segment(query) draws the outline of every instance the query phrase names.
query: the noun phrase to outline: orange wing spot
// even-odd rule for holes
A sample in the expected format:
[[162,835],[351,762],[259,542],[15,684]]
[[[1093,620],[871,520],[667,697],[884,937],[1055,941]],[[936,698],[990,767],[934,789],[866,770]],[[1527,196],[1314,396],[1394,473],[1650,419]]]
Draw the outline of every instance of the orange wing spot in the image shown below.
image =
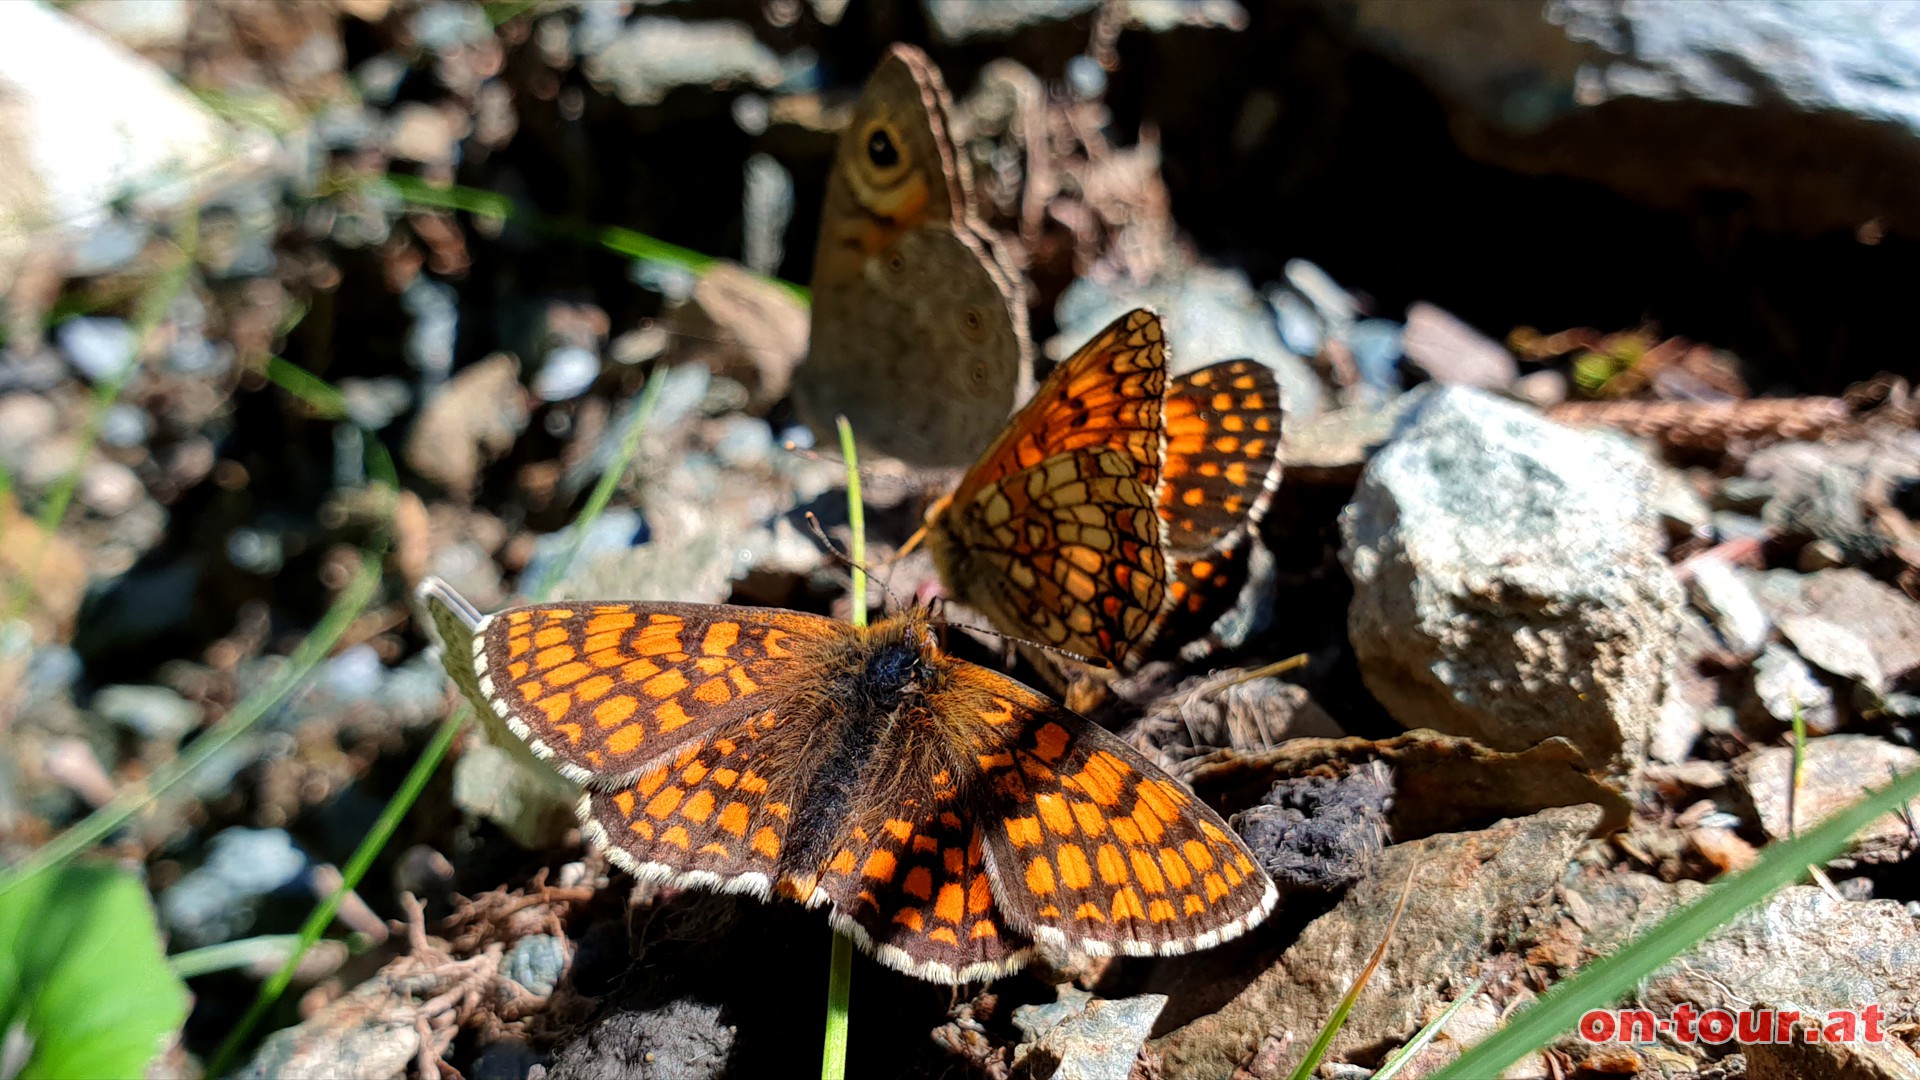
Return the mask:
[[1090,837],[1099,837],[1106,830],[1106,818],[1099,808],[1091,803],[1075,801],[1070,804],[1075,818],[1081,829]]
[[715,739],[713,745],[717,752],[723,756],[731,756],[737,751],[737,745],[733,740],[725,738]]
[[643,819],[630,821],[629,826],[630,831],[641,836],[648,841],[655,840],[655,832],[651,823]]
[[863,876],[884,882],[891,880],[897,868],[897,860],[892,852],[884,849],[872,851],[861,869]]
[[932,894],[932,879],[930,869],[925,866],[915,866],[908,873],[903,883],[903,889],[906,893],[923,902],[929,900]]
[[1115,895],[1112,907],[1112,920],[1117,923],[1124,919],[1146,919],[1146,912],[1139,897],[1131,887],[1122,887]]
[[1181,806],[1185,803],[1186,799],[1181,791],[1169,782],[1155,780],[1140,783],[1137,788],[1137,794],[1141,802],[1145,803],[1165,822],[1172,823],[1178,819]]
[[732,692],[726,681],[716,678],[701,683],[693,692],[693,697],[704,704],[714,706],[725,704],[732,699]]
[[1186,490],[1180,494],[1180,502],[1189,507],[1198,507],[1204,504],[1206,499],[1206,493],[1202,488],[1194,487]]
[[985,920],[975,921],[969,934],[971,939],[992,938],[999,936],[997,930],[992,922]]
[[1034,734],[1034,743],[1033,752],[1048,763],[1057,762],[1067,747],[1070,738],[1065,728],[1056,723],[1049,722],[1041,726]]
[[778,838],[770,827],[762,826],[755,834],[751,842],[752,847],[756,852],[769,859],[774,859],[778,857],[781,846]]
[[1209,822],[1203,820],[1199,823],[1202,833],[1209,839],[1222,844],[1227,842],[1227,835],[1220,829]]
[[613,796],[614,802],[622,817],[632,817],[637,798],[632,791],[624,790],[617,793]]
[[1106,922],[1105,916],[1098,906],[1091,902],[1084,902],[1076,908],[1074,915],[1075,920]]
[[1242,852],[1237,849],[1234,853],[1234,864],[1244,873],[1250,875],[1253,873],[1254,867],[1250,859]]
[[1105,807],[1117,804],[1124,789],[1124,781],[1130,770],[1122,761],[1107,751],[1096,751],[1088,760],[1076,777],[1082,789],[1091,798]]
[[787,804],[779,802],[769,802],[764,806],[765,811],[783,821],[787,821],[790,814],[790,808]]
[[557,626],[550,626],[540,630],[533,635],[532,640],[534,645],[544,648],[558,645],[566,641],[568,636],[567,630],[563,627]]
[[939,927],[928,933],[928,939],[934,941],[953,946],[958,946],[958,938],[952,929],[945,927]]
[[1062,836],[1071,836],[1074,830],[1074,819],[1066,799],[1055,793],[1048,792],[1037,795],[1034,800],[1040,812],[1040,817],[1053,832]]
[[852,873],[855,868],[855,858],[848,849],[843,849],[829,862],[829,869],[842,874]]
[[1203,880],[1208,902],[1214,902],[1227,895],[1230,890],[1225,882],[1217,873],[1207,873]]
[[1061,883],[1067,887],[1078,890],[1087,888],[1092,882],[1092,870],[1080,846],[1069,844],[1060,846],[1057,856]]
[[950,882],[941,886],[934,910],[936,917],[944,921],[958,925],[963,917],[965,899],[963,889],[959,884]]
[[1030,861],[1026,870],[1025,880],[1029,891],[1036,895],[1044,896],[1052,894],[1055,888],[1055,881],[1052,866],[1044,857],[1036,857]]
[[1112,844],[1104,844],[1096,851],[1096,858],[1102,881],[1109,885],[1117,885],[1125,883],[1128,878],[1126,861],[1119,848]]
[[1181,858],[1179,853],[1170,848],[1162,847],[1158,851],[1160,866],[1164,873],[1166,881],[1176,889],[1183,889],[1191,883],[1192,875],[1187,865]]
[[682,816],[697,823],[704,823],[712,814],[715,804],[715,799],[711,790],[699,790],[692,795],[681,809]]
[[[706,765],[696,760],[687,764],[681,774],[681,781],[690,788],[697,786],[710,771]],[[699,748],[695,747],[696,754]]]
[[1144,851],[1134,850],[1130,855],[1133,870],[1144,891],[1150,895],[1165,892],[1166,883],[1152,855]]
[[1148,917],[1156,923],[1176,920],[1177,915],[1170,901],[1163,899],[1155,899],[1148,904]]
[[690,837],[683,826],[676,825],[668,828],[660,834],[660,841],[677,847],[684,851],[690,847]]
[[769,628],[762,637],[762,648],[768,658],[788,658],[792,654],[780,644],[789,635],[783,631]]
[[1059,919],[1061,916],[1061,911],[1056,905],[1048,904],[1038,908],[1037,914],[1039,917],[1049,919]]
[[540,709],[547,717],[550,723],[558,725],[572,706],[572,699],[570,694],[562,693],[545,697],[538,702],[536,707]]
[[[625,728],[620,728],[607,737],[607,749],[611,749],[612,753],[634,753],[643,742],[647,742],[647,726],[643,724],[626,724]],[[659,772],[663,776],[667,772],[663,770]]]
[[1242,874],[1231,862],[1223,861],[1221,865],[1222,872],[1231,886],[1239,886],[1245,878]]
[[1214,860],[1212,854],[1206,845],[1196,840],[1189,840],[1184,844],[1182,849],[1187,859],[1197,871],[1206,872],[1213,866]]
[[1012,753],[1004,751],[993,755],[978,755],[977,759],[980,767],[983,771],[993,771],[1012,767],[1014,763]]
[[694,661],[694,667],[702,673],[711,676],[717,675],[727,670],[734,665],[730,660],[724,658],[708,657],[701,657]]
[[949,876],[957,876],[963,871],[965,864],[965,854],[960,848],[945,848],[942,853],[943,862],[946,872]]
[[638,701],[631,696],[621,695],[608,699],[595,707],[593,714],[596,723],[603,729],[617,726],[625,722],[634,715],[638,708]]
[[1042,842],[1039,819],[1035,817],[1007,818],[1004,824],[1009,839],[1016,848],[1032,846]]
[[768,782],[750,768],[743,773],[740,783],[740,789],[747,794],[763,794],[768,788]]
[[1111,819],[1110,823],[1114,832],[1115,837],[1127,845],[1136,846],[1144,842],[1139,827],[1131,818],[1122,817]]
[[536,670],[545,671],[574,660],[577,654],[573,647],[566,645],[556,645],[539,651],[533,658],[533,663]]
[[919,909],[905,908],[896,912],[893,918],[894,924],[906,926],[911,932],[918,933],[922,932],[924,925],[923,917]]
[[991,710],[981,709],[980,718],[986,723],[998,726],[1011,722],[1014,718],[1011,703],[1001,698],[993,698],[995,709]]
[[508,655],[510,659],[520,657],[532,648],[530,641],[523,637],[516,637],[510,640],[508,648]]
[[939,820],[942,825],[949,829],[959,829],[961,826],[961,822],[958,816],[949,810],[941,813]]
[[905,843],[912,832],[912,824],[902,819],[890,818],[885,821],[883,825],[884,830],[900,843]]
[[619,657],[618,646],[623,636],[619,631],[593,634],[586,637],[581,647],[583,652],[589,654],[589,658],[604,666],[610,666]]
[[741,625],[736,622],[718,622],[710,625],[702,640],[701,651],[709,656],[728,656],[739,640]]
[[727,847],[717,842],[711,842],[699,848],[699,853],[715,855],[723,859],[730,859],[730,852]]
[[986,875],[975,875],[969,884],[967,894],[967,907],[969,913],[976,916],[985,913],[992,905],[991,889]]
[[1165,826],[1161,818],[1154,814],[1142,799],[1136,803],[1131,817],[1138,827],[1146,843],[1157,843],[1165,833]]
[[716,784],[723,788],[731,789],[738,778],[737,770],[722,767],[714,769],[712,775]]
[[509,674],[512,679],[517,680],[523,679],[528,674],[530,667],[526,661],[515,661],[509,664]]
[[518,684],[517,688],[526,702],[533,702],[541,693],[543,688],[539,679],[535,678]]
[[556,725],[556,730],[566,736],[571,745],[578,746],[582,741],[584,734],[584,730],[581,725],[572,723],[562,723]]
[[741,695],[754,694],[758,689],[757,684],[745,673],[744,669],[737,665],[728,669],[727,676]]
[[584,702],[596,700],[610,691],[614,685],[614,680],[609,676],[602,674],[588,679],[575,688],[574,692],[579,699]]
[[652,798],[647,805],[646,810],[649,815],[657,819],[664,819],[676,809],[684,797],[684,791],[676,786],[668,786]]
[[665,733],[675,730],[691,722],[691,718],[677,701],[667,701],[657,707],[654,713],[659,733]]
[[636,785],[636,790],[641,797],[649,797],[657,791],[666,781],[668,777],[668,772],[665,768],[654,770],[641,778]]
[[675,669],[670,669],[642,684],[641,689],[651,697],[657,700],[672,697],[688,687],[688,681],[683,673]]
[[749,822],[749,808],[742,802],[730,802],[722,811],[716,823],[718,827],[736,837],[743,837]]
[[651,661],[642,659],[633,661],[626,664],[621,668],[620,675],[623,680],[629,682],[643,682],[659,674],[662,669],[656,664]]
[[939,843],[933,836],[923,834],[913,836],[911,843],[911,851],[916,854],[934,852],[939,850]]
[[595,634],[622,631],[633,628],[637,621],[634,614],[628,613],[604,613],[596,615],[588,621],[586,628],[587,634]]

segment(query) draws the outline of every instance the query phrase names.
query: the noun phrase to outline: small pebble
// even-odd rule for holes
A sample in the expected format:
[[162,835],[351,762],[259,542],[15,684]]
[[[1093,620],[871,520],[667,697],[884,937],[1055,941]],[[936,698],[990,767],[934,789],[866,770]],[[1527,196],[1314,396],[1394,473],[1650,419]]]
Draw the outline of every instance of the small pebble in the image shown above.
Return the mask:
[[1273,314],[1277,330],[1285,347],[1297,356],[1311,359],[1319,354],[1324,344],[1325,328],[1320,316],[1311,303],[1292,289],[1276,287],[1267,291],[1266,298]]
[[1095,59],[1083,53],[1070,58],[1066,66],[1066,80],[1075,97],[1085,101],[1097,99],[1105,93],[1108,80],[1107,72]]
[[565,945],[560,939],[551,935],[533,935],[517,941],[507,959],[506,970],[509,977],[537,996],[549,996],[566,969],[567,958]]
[[435,381],[445,377],[452,368],[459,318],[457,293],[451,286],[420,276],[408,285],[401,295],[402,307],[414,318],[406,339],[406,357],[414,367]]
[[127,466],[113,461],[97,461],[85,466],[77,494],[81,503],[105,517],[117,517],[133,509],[144,496],[145,490],[137,475]]
[[599,376],[601,368],[599,357],[592,351],[575,346],[565,346],[548,352],[533,380],[532,389],[541,400],[552,403],[571,400],[585,394]]
[[226,553],[233,565],[248,572],[261,575],[270,575],[278,572],[284,564],[284,549],[278,534],[242,526],[232,531],[226,540]]
[[350,647],[327,661],[323,677],[326,688],[337,697],[352,700],[371,699],[380,689],[385,669],[377,651],[369,644],[361,643]]
[[143,445],[151,433],[151,423],[145,411],[137,406],[121,403],[109,409],[102,420],[99,432],[99,439],[107,445],[120,448],[129,448]]
[[62,323],[55,334],[61,349],[73,367],[90,381],[101,382],[117,377],[128,370],[135,361],[136,336],[127,322],[118,318],[95,317],[77,317]]
[[91,711],[146,738],[175,743],[200,724],[202,709],[167,687],[147,685],[116,685],[102,688],[93,695]]
[[1383,319],[1366,319],[1355,324],[1349,329],[1345,340],[1352,353],[1362,378],[1368,385],[1392,393],[1402,389],[1398,364],[1404,353],[1403,327],[1399,323]]

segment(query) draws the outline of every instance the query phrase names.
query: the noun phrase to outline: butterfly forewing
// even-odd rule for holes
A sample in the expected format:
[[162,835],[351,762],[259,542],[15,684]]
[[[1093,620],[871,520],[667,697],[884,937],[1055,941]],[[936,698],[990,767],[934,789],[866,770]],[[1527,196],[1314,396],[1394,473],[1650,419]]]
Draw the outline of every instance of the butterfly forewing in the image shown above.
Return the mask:
[[710,605],[651,603],[558,602],[511,609],[484,618],[475,632],[472,665],[483,698],[520,738],[569,778],[584,784],[610,785],[630,780],[722,729],[778,707],[794,688],[795,647],[845,636],[850,628],[829,619],[794,612]]
[[1168,523],[1168,549],[1181,554],[1205,551],[1261,522],[1279,482],[1282,414],[1278,385],[1270,369],[1250,359],[1218,363],[1175,378],[1167,390],[1165,412],[1167,442],[1159,511]]

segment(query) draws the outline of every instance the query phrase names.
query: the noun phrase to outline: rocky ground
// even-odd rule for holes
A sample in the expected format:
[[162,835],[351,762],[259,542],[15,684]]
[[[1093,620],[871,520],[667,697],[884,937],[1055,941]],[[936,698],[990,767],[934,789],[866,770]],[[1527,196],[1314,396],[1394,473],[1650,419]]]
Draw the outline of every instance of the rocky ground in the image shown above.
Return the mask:
[[[953,87],[984,214],[1021,252],[1036,336],[1057,359],[1123,308],[1147,303],[1167,318],[1177,371],[1238,355],[1271,365],[1287,393],[1286,473],[1226,649],[1163,672],[1100,716],[1233,818],[1284,890],[1282,910],[1250,937],[1193,958],[1083,963],[956,994],[860,962],[854,977],[854,1075],[1085,1076],[1285,1076],[1380,940],[1410,875],[1414,885],[1390,953],[1332,1049],[1359,1076],[1483,975],[1488,980],[1416,1069],[1447,1061],[1517,1007],[1871,786],[1920,763],[1920,432],[1907,304],[1920,238],[1919,24],[1902,8],[1620,4],[1318,2],[531,3],[209,2],[0,10],[0,81],[32,88],[0,122],[11,233],[0,245],[0,584],[11,599],[0,635],[0,854],[15,860],[173,760],[297,662],[296,649],[375,554],[379,585],[308,679],[183,784],[112,833],[101,852],[143,875],[171,953],[292,932],[326,892],[455,701],[408,594],[436,574],[491,611],[566,558],[567,526],[640,418],[639,450],[557,594],[768,604],[847,614],[845,570],[806,529],[806,511],[846,537],[840,465],[807,455],[786,394],[806,348],[805,282],[836,125],[888,41],[924,43]],[[817,912],[639,887],[583,847],[549,780],[477,737],[457,745],[264,1026],[247,1075],[662,1076],[779,1075],[817,1055],[828,932]],[[1886,817],[1834,861],[1636,988],[1640,1004],[1880,1004],[1904,1035],[1920,1014],[1920,906],[1912,816]],[[1513,1075],[1842,1076],[1839,1059],[1739,1046],[1592,1047],[1566,1040]],[[193,1011],[160,1072],[196,1075],[283,953],[192,979]],[[873,461],[866,490],[875,558],[907,539],[940,480]],[[84,146],[98,119],[128,184],[102,205],[105,164],[10,151],[51,129]],[[1896,1039],[1858,1073],[1920,1076],[1920,1058]],[[916,554],[888,577],[895,597],[925,597],[932,569]],[[1809,732],[1795,784],[1793,723]]]

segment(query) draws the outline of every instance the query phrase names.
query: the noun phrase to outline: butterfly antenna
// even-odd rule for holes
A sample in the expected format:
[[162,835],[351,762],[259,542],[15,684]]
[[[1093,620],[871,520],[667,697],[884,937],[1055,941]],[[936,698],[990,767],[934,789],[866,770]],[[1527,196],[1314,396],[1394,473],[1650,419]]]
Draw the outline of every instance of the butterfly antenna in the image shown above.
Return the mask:
[[1114,665],[1104,659],[1077,653],[1063,648],[1008,634],[989,627],[981,627],[966,623],[941,619],[940,624],[946,626],[969,630],[1017,645],[1024,645],[1073,660],[1097,668],[1112,668]]
[[828,536],[813,511],[807,511],[805,515],[811,532],[829,553],[852,569],[858,570],[866,574],[869,580],[878,584],[887,597],[890,608],[895,611],[902,610],[902,606],[897,595],[892,592],[885,579],[876,574],[872,568],[857,562]]

